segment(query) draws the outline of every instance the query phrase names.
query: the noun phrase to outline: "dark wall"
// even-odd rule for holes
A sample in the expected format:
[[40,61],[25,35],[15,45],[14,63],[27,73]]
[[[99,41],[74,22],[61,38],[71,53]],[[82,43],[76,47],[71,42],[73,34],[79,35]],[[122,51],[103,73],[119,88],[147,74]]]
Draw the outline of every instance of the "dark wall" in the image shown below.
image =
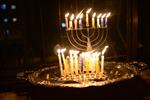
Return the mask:
[[[6,40],[1,40],[1,47],[3,48],[1,54],[6,55],[2,52],[5,52],[8,56],[6,59],[9,58],[9,55],[7,52],[11,53],[10,55],[20,55],[23,59],[24,57],[24,62],[27,63],[32,59],[35,57],[40,58],[40,61],[43,62],[45,61],[47,57],[55,56],[53,50],[54,46],[58,43],[60,43],[62,38],[61,37],[62,33],[60,25],[60,21],[64,18],[64,14],[68,11],[76,10],[80,10],[84,8],[92,7],[96,10],[101,11],[111,11],[113,15],[111,21],[110,39],[109,44],[110,42],[112,49],[109,51],[111,52],[113,51],[112,55],[129,55],[140,56],[144,55],[145,56],[150,55],[150,47],[149,42],[150,44],[149,33],[149,24],[148,20],[149,18],[147,15],[147,10],[149,6],[147,2],[142,0],[124,0],[126,1],[120,0],[115,0],[117,1],[111,0],[72,0],[74,1],[66,0],[16,0],[17,8],[17,14],[19,22],[12,30],[20,34],[20,38],[15,39],[14,37],[13,42],[9,39],[6,38]],[[18,50],[13,49],[14,52],[9,52],[9,45],[12,45],[10,44],[21,45],[21,50],[16,51]],[[133,19],[135,19],[138,18],[138,23]],[[0,27],[0,32],[2,32],[2,27]],[[15,52],[18,52],[21,51],[20,54]],[[5,48],[6,47],[5,43],[7,44],[7,48]],[[135,21],[136,23],[133,22]]]
[[143,2],[143,0],[139,0],[139,18],[140,16],[139,22],[140,20],[139,30],[140,34],[139,37],[141,40],[142,48],[141,49],[142,55],[149,56],[150,56],[150,46],[149,42],[150,44],[150,38],[149,40],[150,35],[150,31],[149,26],[150,19],[148,18],[150,18],[150,14],[148,12],[149,7],[150,9],[148,1],[144,0]]

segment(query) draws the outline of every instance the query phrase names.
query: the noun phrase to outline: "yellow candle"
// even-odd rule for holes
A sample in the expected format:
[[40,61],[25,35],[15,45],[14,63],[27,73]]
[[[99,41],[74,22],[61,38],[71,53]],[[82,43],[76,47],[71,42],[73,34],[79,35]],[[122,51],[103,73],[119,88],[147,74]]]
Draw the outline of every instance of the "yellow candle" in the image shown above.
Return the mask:
[[95,12],[92,16],[92,28],[95,28],[95,18],[96,14]]
[[96,19],[92,18],[92,28],[95,28],[95,20]]
[[89,74],[89,63],[91,62],[90,59],[90,53],[88,52],[86,52],[85,59],[85,61],[86,73]]
[[67,76],[68,74],[68,66],[65,58],[64,53],[66,50],[67,49],[61,49],[61,52],[64,65],[64,75]]
[[87,10],[86,13],[86,27],[89,27],[89,16],[88,15],[92,9],[91,8]]
[[72,19],[71,21],[70,19],[69,24],[69,28],[72,29],[73,29]]
[[89,24],[88,13],[86,13],[86,27],[89,27]]
[[70,18],[69,25],[70,29],[73,29],[73,24],[74,14],[72,14]]
[[78,26],[76,25],[78,25],[77,20],[77,19],[74,20],[75,28],[76,30]]
[[78,27],[78,19],[80,16],[82,12],[82,10],[76,17],[75,21],[74,19],[75,29],[79,28]]
[[90,66],[89,64],[91,72],[93,73],[95,70],[95,53],[93,53],[90,55],[90,60],[91,58],[90,62],[91,60],[90,64],[89,62]]
[[97,18],[97,28],[100,28],[99,18]]
[[70,55],[70,72],[73,77],[74,74],[74,66],[73,55],[72,50],[69,51]]
[[95,60],[96,64],[95,66],[96,72],[97,75],[100,71],[99,67],[100,69],[99,64],[99,59],[100,53],[96,52]]
[[63,68],[61,59],[61,55],[60,54],[61,50],[59,48],[57,51],[58,54],[59,64],[61,75],[62,77],[63,75]]
[[65,15],[66,27],[68,30],[68,19],[69,13],[66,13]]

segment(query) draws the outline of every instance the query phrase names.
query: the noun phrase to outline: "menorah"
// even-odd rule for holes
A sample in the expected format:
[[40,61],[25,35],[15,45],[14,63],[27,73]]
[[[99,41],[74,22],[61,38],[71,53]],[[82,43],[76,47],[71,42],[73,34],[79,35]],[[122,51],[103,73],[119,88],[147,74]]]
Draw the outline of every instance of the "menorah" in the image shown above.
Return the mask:
[[[69,56],[67,56],[65,57],[66,48],[61,48],[57,50],[58,54],[61,76],[69,77],[80,76],[82,75],[86,77],[87,75],[91,77],[93,76],[90,75],[94,75],[93,77],[102,76],[102,73],[104,76],[104,54],[108,47],[109,46],[105,46],[101,53],[99,52],[104,45],[106,41],[108,33],[108,19],[111,14],[110,12],[106,13],[101,13],[96,16],[96,12],[94,12],[91,16],[90,13],[92,9],[92,7],[85,12],[86,13],[85,20],[83,20],[84,16],[84,10],[80,11],[75,18],[75,15],[73,14],[70,15],[70,20],[68,20],[69,18],[69,14],[68,12],[65,16],[66,26],[66,32],[69,42],[74,49],[77,49],[75,50],[69,50]],[[101,54],[101,62],[99,57]]]
[[91,8],[86,11],[86,20],[83,20],[83,10],[75,17],[73,13],[70,17],[70,20],[68,21],[69,14],[68,12],[65,16],[66,26],[67,39],[68,38],[70,44],[76,49],[82,51],[89,51],[96,50],[102,48],[106,42],[107,37],[108,33],[108,19],[111,13],[105,13],[103,14],[101,13],[97,15],[97,19],[96,16],[96,12],[94,12],[92,16],[89,16],[92,9]]
[[57,49],[59,64],[59,66],[53,66],[49,67],[49,66],[38,70],[34,72],[28,76],[30,82],[41,85],[53,87],[53,86],[70,87],[77,87],[79,88],[91,86],[100,86],[108,84],[119,81],[133,78],[133,77],[139,73],[141,69],[137,69],[139,68],[137,67],[145,65],[143,63],[140,65],[140,63],[134,61],[132,62],[125,62],[109,61],[105,61],[105,64],[104,61],[104,55],[106,51],[109,46],[105,44],[107,38],[108,32],[108,19],[111,13],[101,13],[96,16],[96,13],[90,14],[90,13],[92,9],[90,7],[85,13],[86,16],[84,18],[84,10],[82,10],[75,18],[74,14],[71,14],[70,17],[68,12],[65,16],[66,24],[66,32],[68,40],[71,45],[68,49],[72,49],[68,51],[65,47],[61,47]]

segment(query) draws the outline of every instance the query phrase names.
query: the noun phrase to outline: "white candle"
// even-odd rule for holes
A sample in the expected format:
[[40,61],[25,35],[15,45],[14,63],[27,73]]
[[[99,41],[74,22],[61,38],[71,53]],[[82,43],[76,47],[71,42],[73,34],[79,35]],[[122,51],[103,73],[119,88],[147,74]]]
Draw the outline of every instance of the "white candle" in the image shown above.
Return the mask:
[[100,21],[99,20],[102,14],[100,13],[97,17],[97,28],[100,28]]
[[104,73],[104,54],[109,46],[105,46],[103,50],[102,49],[101,61],[101,73]]
[[59,64],[61,75],[62,77],[63,75],[63,68],[61,59],[61,55],[60,54],[61,50],[59,48],[57,51],[58,54]]
[[101,72],[103,75],[104,71],[104,56],[102,54],[101,59]]
[[86,13],[86,27],[89,27],[89,16],[88,15],[92,9],[91,8],[87,10]]
[[108,17],[112,14],[110,12],[106,15],[105,22],[105,27],[107,28]]
[[95,18],[96,14],[95,12],[92,16],[92,28],[95,28]]
[[75,64],[74,62],[75,66],[75,74],[78,75],[79,68],[78,59],[78,55],[79,51],[73,51],[74,59]]
[[82,28],[82,24],[83,12],[80,16],[79,23],[79,28]]
[[68,19],[69,13],[66,13],[65,15],[66,27],[68,30]]
[[107,14],[103,14],[101,18],[101,25],[103,28],[105,23],[104,22],[104,18],[106,15]]

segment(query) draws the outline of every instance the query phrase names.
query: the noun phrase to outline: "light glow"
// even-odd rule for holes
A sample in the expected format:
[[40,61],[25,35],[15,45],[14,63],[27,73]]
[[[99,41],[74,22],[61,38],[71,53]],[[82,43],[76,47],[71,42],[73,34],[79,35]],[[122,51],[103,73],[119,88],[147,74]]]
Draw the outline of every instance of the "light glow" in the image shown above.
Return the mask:
[[89,8],[86,12],[87,14],[90,13],[90,12],[92,9],[93,8]]
[[69,15],[69,13],[66,13],[65,16],[66,19]]
[[99,18],[100,18],[102,14],[101,13],[96,17]]
[[72,14],[70,18],[71,22],[74,18],[74,14]]
[[104,46],[106,47],[102,50],[102,54],[103,56],[109,46]]
[[92,15],[93,19],[96,15],[96,13],[95,13]]
[[106,16],[107,19],[111,14],[110,11]]
[[106,15],[106,13],[102,15],[102,20]]

